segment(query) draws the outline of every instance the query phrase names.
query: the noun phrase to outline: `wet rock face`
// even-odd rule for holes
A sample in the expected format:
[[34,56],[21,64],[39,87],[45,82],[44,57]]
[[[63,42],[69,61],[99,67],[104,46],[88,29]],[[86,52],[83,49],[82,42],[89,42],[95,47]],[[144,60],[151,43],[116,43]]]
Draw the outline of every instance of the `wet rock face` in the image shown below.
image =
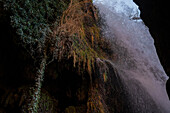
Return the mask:
[[[162,110],[158,104],[157,106],[157,104],[153,98],[148,92],[142,83],[141,83],[137,80],[129,78],[125,78],[126,74],[122,74],[122,73],[119,68],[115,68],[115,65],[111,62],[113,61],[103,60],[97,59],[97,70],[98,68],[99,72],[97,72],[98,77],[95,77],[95,81],[93,86],[93,90],[92,92],[93,94],[95,90],[97,91],[95,94],[95,95],[100,97],[99,102],[102,106],[98,106],[97,104],[94,105],[98,107],[100,112],[103,111],[105,113],[114,113],[112,112],[121,113],[151,113],[149,112],[158,113],[169,113],[166,111]],[[103,69],[106,70],[107,70],[106,73],[107,79],[105,80],[103,75],[101,74]]]
[[[169,105],[170,105],[168,97],[166,92],[165,85],[167,78],[167,76],[162,67],[156,52],[153,39],[149,32],[149,30],[141,20],[135,20],[130,18],[126,15],[126,11],[121,13],[116,10],[108,5],[106,1],[102,3],[96,3],[96,7],[98,8],[101,15],[105,22],[106,27],[103,30],[105,37],[111,42],[114,53],[117,57],[117,59],[112,59],[111,61],[115,66],[119,73],[120,80],[123,81],[123,92],[126,92],[124,100],[131,100],[130,104],[125,103],[123,104],[131,106],[129,113],[130,112],[134,113],[138,111],[145,112],[167,113],[170,112]],[[126,4],[125,6],[121,6],[126,9]],[[158,110],[154,111],[156,107]],[[124,97],[123,94],[122,92],[122,97]],[[112,2],[111,0],[107,2]],[[145,104],[147,106],[142,106]]]
[[[155,41],[155,45],[157,50],[158,55],[163,66],[168,76],[170,76],[170,52],[168,48],[170,48],[170,44],[169,46],[170,41],[169,38],[170,36],[168,28],[170,27],[169,17],[168,12],[169,14],[169,8],[167,5],[169,4],[168,1],[152,0],[133,0],[138,4],[140,11],[141,9],[141,17],[145,23],[149,28],[150,32],[153,37]],[[170,84],[168,79],[167,86],[167,91],[170,96]]]

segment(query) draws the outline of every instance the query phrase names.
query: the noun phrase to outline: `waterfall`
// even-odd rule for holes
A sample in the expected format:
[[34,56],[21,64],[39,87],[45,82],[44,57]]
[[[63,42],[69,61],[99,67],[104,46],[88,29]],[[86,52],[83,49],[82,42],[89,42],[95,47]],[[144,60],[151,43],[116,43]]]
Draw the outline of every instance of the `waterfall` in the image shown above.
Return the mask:
[[[115,59],[110,59],[110,61],[118,71],[119,75],[123,85],[130,96],[130,99],[132,99],[132,106],[137,107],[132,109],[131,113],[139,113],[139,111],[142,113],[152,113],[150,112],[159,113],[170,113],[170,102],[167,95],[166,91],[166,87],[165,85],[168,78],[160,62],[154,45],[154,41],[152,37],[149,32],[149,29],[145,25],[140,17],[140,11],[135,3],[131,0],[93,0],[95,6],[96,6],[103,21],[103,25],[101,26],[104,37],[110,41],[112,47],[111,47],[116,57]],[[134,105],[138,103],[138,106]],[[148,110],[143,110],[146,109]]]

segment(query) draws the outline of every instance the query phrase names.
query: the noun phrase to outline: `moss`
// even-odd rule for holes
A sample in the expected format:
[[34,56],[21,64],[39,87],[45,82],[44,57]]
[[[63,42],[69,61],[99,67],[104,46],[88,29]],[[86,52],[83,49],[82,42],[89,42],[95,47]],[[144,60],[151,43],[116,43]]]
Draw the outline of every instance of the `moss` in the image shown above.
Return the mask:
[[[44,39],[51,31],[51,27],[54,26],[54,21],[55,22],[58,22],[59,19],[62,14],[62,13],[67,7],[68,2],[67,2],[60,0],[17,0],[2,0],[4,5],[4,9],[8,10],[11,14],[10,18],[12,27],[16,29],[16,33],[20,36],[20,40],[24,41],[23,42],[22,44],[33,44],[37,42],[38,41],[42,43],[43,43]],[[55,23],[55,24],[59,24],[57,23]]]
[[[25,102],[26,99],[28,95],[28,93],[33,94],[33,92],[30,92],[29,87],[27,86],[23,86],[17,89],[9,90],[3,95],[1,100],[0,102],[1,106],[5,108],[5,109],[10,107],[12,108],[11,110],[20,108],[21,107],[27,106]],[[54,99],[46,90],[42,89],[40,101],[38,105],[37,105],[38,107],[37,112],[39,113],[43,111],[43,112],[50,113],[54,113],[58,112],[58,104],[57,100]],[[22,109],[18,110],[18,113],[20,110]],[[17,111],[12,111],[15,112]]]
[[104,72],[103,75],[104,82],[107,82],[108,77],[107,76],[107,72]]
[[82,105],[80,106],[70,106],[65,109],[64,113],[86,113],[87,109],[86,111],[86,106]]
[[49,51],[48,51],[57,40],[56,37],[51,36],[53,35],[52,29],[59,24],[58,23],[58,22],[62,13],[67,7],[68,1],[56,0],[2,0],[4,8],[10,15],[10,22],[13,29],[16,33],[18,37],[15,37],[16,42],[26,48],[26,49],[30,54],[34,60],[36,64],[37,71],[34,79],[35,81],[32,87],[30,87],[29,92],[33,92],[32,94],[28,92],[30,102],[28,102],[26,107],[23,108],[24,112],[27,112],[27,110],[30,112],[37,112],[39,106],[38,105],[41,95],[40,96],[42,84],[44,76],[44,72],[47,64],[47,59],[52,56],[49,55],[51,55]]
[[50,95],[47,91],[43,90],[42,89],[41,97],[38,107],[38,109],[39,107],[38,112],[43,112],[41,111],[49,113],[54,113],[58,112],[58,108],[57,110],[58,106],[58,101],[56,100],[52,97]]
[[76,108],[73,106],[68,106],[70,107],[66,108],[65,113],[76,113]]
[[88,99],[87,106],[88,110],[87,108],[87,113],[94,113],[92,112],[99,113],[105,113],[104,103],[102,95],[100,95],[100,94],[96,88],[94,88],[90,90],[89,98]]

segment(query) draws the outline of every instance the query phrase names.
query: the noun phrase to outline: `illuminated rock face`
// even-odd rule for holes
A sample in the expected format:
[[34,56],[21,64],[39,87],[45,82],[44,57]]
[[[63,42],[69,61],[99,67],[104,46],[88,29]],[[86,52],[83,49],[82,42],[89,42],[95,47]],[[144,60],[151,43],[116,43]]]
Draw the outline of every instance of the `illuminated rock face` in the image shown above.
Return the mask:
[[[137,14],[137,18],[130,15],[134,14],[134,8],[138,12],[137,8],[132,1],[127,2],[105,1],[97,1],[97,0],[93,2],[99,10],[101,16],[104,21],[103,31],[103,35],[108,39],[109,39],[112,45],[113,50],[115,54],[115,59],[111,59],[111,62],[118,71],[120,80],[123,85],[124,89],[123,91],[128,93],[124,93],[125,99],[130,99],[129,106],[130,111],[126,111],[124,112],[138,113],[140,112],[144,113],[148,113],[152,112],[157,113],[170,113],[170,103],[166,91],[165,85],[168,78],[161,65],[154,46],[154,41],[150,34],[148,29]],[[131,9],[129,12],[125,9]],[[127,102],[123,104],[128,104]],[[113,7],[117,5],[117,7]]]
[[125,0],[127,1],[123,0],[111,0],[113,1],[109,0],[94,0],[94,4],[101,4],[107,6],[108,9],[112,10],[112,11],[120,14],[120,13],[127,16],[132,17],[139,17],[140,15],[140,10],[139,10],[137,5],[132,1],[134,0]]
[[[170,20],[168,15],[169,9],[169,7],[167,7],[168,3],[168,1],[164,2],[166,1],[152,0],[134,0],[135,3],[139,5],[139,8],[141,12],[141,17],[144,22],[149,28],[149,30],[153,37],[155,42],[154,44],[155,44],[157,51],[159,57],[162,65],[163,65],[164,69],[169,77],[170,75],[170,52],[168,48],[170,48],[169,42],[170,43],[169,37],[170,37],[169,31],[170,30],[166,29],[170,27]],[[167,91],[167,92],[170,98],[170,80],[168,80],[166,85]]]

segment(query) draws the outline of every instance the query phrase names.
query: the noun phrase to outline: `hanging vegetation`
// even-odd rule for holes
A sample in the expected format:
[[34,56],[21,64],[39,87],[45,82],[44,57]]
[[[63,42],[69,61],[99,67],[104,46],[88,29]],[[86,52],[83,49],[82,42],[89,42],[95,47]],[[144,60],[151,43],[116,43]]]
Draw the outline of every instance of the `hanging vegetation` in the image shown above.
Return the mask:
[[[90,76],[92,72],[91,73],[92,67],[94,70],[94,63],[96,58],[101,58],[103,59],[106,55],[104,54],[108,54],[104,50],[106,41],[101,37],[101,33],[100,29],[98,25],[98,16],[96,8],[93,5],[91,0],[71,0],[71,1],[68,7],[63,13],[59,26],[54,32],[56,32],[57,36],[60,37],[60,41],[58,44],[59,49],[58,60],[60,60],[63,58],[68,58],[73,57],[73,66],[79,68],[83,67],[80,65],[84,65],[82,70],[86,70],[85,67],[87,64],[87,70]],[[80,70],[82,69],[77,69]]]
[[[45,81],[44,79],[46,68],[51,63],[55,61],[57,65],[64,61],[68,60],[72,62],[68,62],[74,71],[80,76],[88,75],[90,82],[91,93],[89,93],[89,97],[87,105],[88,111],[97,109],[93,105],[95,98],[100,101],[100,97],[97,91],[92,91],[92,87],[93,75],[96,71],[96,58],[104,59],[109,56],[106,49],[109,49],[109,45],[104,38],[101,37],[101,31],[98,25],[98,13],[96,9],[93,5],[91,0],[33,0],[0,0],[0,3],[3,4],[3,10],[7,12],[10,19],[10,25],[12,26],[12,30],[15,31],[14,37],[15,43],[23,47],[28,53],[31,57],[34,62],[34,66],[36,71],[34,77],[34,84],[29,85],[27,89],[29,93],[25,97],[25,99],[21,99],[22,106],[19,104],[22,108],[22,112],[27,113],[36,113],[40,111],[40,107],[45,105],[39,103],[43,101],[44,95],[41,90],[42,88],[42,82]],[[7,105],[12,99],[10,98],[14,96],[12,91],[7,98],[6,103]],[[107,75],[106,71],[101,71],[105,82],[107,80]],[[73,107],[69,107],[64,110],[68,113],[70,109],[75,112],[77,110]],[[84,95],[80,90],[83,90],[79,87],[79,94]],[[95,106],[102,107],[101,102]],[[104,112],[103,107],[97,111]],[[59,68],[66,68],[64,64]],[[94,96],[97,95],[97,97]]]

